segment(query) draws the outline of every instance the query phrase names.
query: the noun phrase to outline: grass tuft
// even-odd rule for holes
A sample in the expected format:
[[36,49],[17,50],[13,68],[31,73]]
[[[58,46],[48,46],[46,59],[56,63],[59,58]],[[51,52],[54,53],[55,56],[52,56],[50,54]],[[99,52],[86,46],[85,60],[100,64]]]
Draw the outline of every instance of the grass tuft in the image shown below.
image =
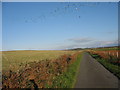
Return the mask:
[[[77,59],[74,63],[69,65],[67,71],[65,72],[61,75],[56,77],[53,81],[53,86],[52,84],[51,88],[74,88],[75,82],[76,82],[76,78],[78,73],[77,73],[79,68],[82,55],[81,54],[77,56]],[[49,85],[49,87],[50,87],[50,86]]]

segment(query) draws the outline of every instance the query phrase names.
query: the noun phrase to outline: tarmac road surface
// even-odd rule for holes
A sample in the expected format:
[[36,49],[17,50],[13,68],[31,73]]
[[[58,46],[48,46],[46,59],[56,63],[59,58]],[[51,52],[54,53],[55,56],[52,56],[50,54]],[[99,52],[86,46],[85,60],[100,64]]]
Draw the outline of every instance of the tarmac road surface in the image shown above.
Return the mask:
[[81,61],[79,72],[75,86],[75,88],[118,88],[118,78],[111,73],[106,69],[98,62],[94,59],[87,53],[85,53],[84,52],[83,57]]

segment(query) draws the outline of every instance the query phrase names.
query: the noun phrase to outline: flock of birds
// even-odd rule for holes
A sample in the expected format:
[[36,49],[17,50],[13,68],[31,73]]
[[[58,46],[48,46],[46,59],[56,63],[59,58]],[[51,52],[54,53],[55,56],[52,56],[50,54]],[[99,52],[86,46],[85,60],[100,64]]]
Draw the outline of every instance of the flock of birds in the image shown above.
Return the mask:
[[[68,4],[65,3],[66,4],[62,6],[64,7],[58,7],[53,10],[54,11],[49,12],[49,16],[55,17],[55,16],[63,14],[67,14],[69,12],[73,13],[71,12],[75,13],[73,12],[79,12],[81,7],[83,6],[94,7],[100,4],[99,2],[91,3],[72,3],[68,2]],[[28,18],[24,17],[25,23],[32,23],[30,22],[34,23],[37,23],[39,21],[44,21],[48,16],[46,14],[42,14],[40,15],[36,16],[38,17],[34,17]],[[80,19],[82,17],[76,13],[77,19]],[[64,4],[64,3],[60,3],[63,4]]]

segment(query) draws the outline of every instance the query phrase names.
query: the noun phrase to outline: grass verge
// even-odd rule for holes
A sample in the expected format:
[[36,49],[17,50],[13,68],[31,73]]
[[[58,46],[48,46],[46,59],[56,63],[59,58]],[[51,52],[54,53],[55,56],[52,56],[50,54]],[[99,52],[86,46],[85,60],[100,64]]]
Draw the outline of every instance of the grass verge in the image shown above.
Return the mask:
[[67,71],[65,72],[61,75],[56,77],[53,81],[53,85],[50,87],[55,88],[74,88],[75,82],[76,82],[76,78],[78,73],[78,70],[79,68],[82,55],[83,54],[81,54],[77,56],[77,60],[72,64],[69,66],[68,67]]
[[98,61],[99,62],[107,69],[115,75],[120,79],[120,66],[116,65],[114,65],[110,63],[106,60],[102,59],[97,59]]
[[107,69],[116,76],[120,79],[120,66],[119,65],[115,65],[112,63],[109,62],[111,61],[101,58],[99,55],[95,54],[97,55],[92,54],[90,55],[94,58],[100,63]]

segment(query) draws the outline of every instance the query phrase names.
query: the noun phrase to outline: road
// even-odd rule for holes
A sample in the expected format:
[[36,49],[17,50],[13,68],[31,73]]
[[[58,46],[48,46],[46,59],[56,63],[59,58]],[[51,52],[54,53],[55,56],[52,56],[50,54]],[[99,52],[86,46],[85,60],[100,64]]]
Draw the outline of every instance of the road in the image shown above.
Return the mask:
[[85,53],[84,52],[83,57],[81,61],[79,72],[75,86],[75,88],[118,88],[118,80],[116,76],[115,76],[106,69],[98,62],[94,59],[87,53]]

